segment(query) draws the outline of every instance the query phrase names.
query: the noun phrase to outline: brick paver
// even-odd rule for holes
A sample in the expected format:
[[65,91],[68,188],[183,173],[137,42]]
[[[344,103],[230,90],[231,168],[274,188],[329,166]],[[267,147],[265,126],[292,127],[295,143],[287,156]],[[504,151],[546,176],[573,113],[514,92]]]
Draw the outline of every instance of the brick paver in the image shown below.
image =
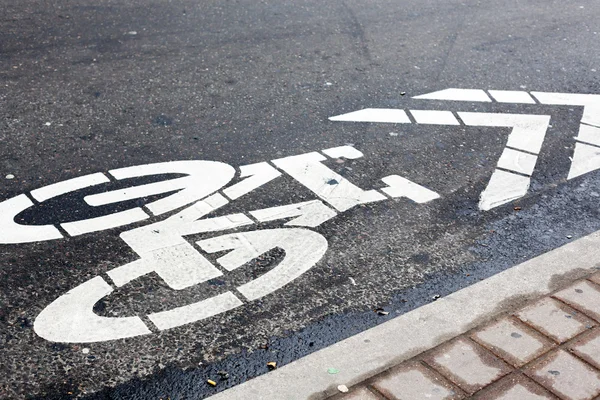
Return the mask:
[[473,398],[477,400],[552,400],[557,399],[553,395],[531,380],[519,373],[515,373],[504,378],[497,383],[484,390]]
[[455,389],[451,384],[441,377],[418,362],[403,364],[398,368],[394,369],[387,374],[377,379],[373,383],[373,387],[389,399],[398,400],[430,399],[433,400],[448,400],[461,399],[465,397],[460,391]]
[[569,346],[572,351],[581,358],[583,359],[597,368],[600,369],[600,328],[598,328],[581,337]]
[[500,360],[491,353],[467,338],[460,338],[447,345],[440,348],[425,359],[425,361],[468,393],[473,393],[504,375],[510,372],[509,366]]
[[582,314],[558,301],[548,297],[516,313],[516,316],[521,320],[559,343],[563,343],[595,325],[593,321]]
[[553,296],[557,298],[592,317],[597,320],[600,320],[600,288],[596,285],[587,281],[581,281],[568,288],[560,291]]
[[551,349],[555,344],[545,337],[510,318],[504,318],[481,330],[474,333],[471,337],[476,341],[498,356],[509,362],[514,366],[519,367],[536,358]]
[[416,400],[420,399],[443,400],[465,399],[496,400],[600,400],[600,288],[600,273],[596,273],[514,312],[464,334],[399,365],[353,388],[349,394],[334,396],[339,400]]
[[563,350],[558,350],[544,359],[533,365],[524,372],[542,385],[555,393],[565,399],[572,400],[585,400],[592,399],[600,393],[600,373],[572,355]]

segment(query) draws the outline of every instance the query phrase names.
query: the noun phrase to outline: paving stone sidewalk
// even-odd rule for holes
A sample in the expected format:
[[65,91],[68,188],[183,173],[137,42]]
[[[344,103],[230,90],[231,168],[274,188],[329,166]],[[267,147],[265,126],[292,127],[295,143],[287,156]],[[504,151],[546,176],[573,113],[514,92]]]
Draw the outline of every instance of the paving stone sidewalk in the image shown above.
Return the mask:
[[348,393],[335,395],[329,400],[415,400],[419,399],[438,400],[462,399],[497,400],[535,400],[556,399],[573,400],[600,399],[600,273],[596,273],[548,296],[541,298],[509,315],[505,315],[423,353],[353,387]]

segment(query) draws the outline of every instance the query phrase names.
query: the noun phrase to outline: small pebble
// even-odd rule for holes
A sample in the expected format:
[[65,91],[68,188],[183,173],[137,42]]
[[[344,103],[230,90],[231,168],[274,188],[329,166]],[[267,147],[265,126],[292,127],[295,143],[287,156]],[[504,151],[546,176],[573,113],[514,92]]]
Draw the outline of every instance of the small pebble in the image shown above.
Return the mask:
[[343,385],[340,385],[337,387],[340,392],[343,393],[347,393],[349,390],[347,386]]
[[90,349],[88,348],[83,348],[82,351],[83,354],[88,354],[90,351]]
[[50,122],[46,122],[45,125],[47,126],[51,126],[52,123]]

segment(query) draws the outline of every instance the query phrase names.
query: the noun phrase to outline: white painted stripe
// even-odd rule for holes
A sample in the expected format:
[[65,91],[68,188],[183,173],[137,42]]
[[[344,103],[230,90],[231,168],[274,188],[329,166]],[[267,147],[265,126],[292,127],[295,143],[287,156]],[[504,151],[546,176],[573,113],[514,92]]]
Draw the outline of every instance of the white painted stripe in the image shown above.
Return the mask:
[[526,195],[530,184],[530,179],[522,176],[500,170],[495,170],[486,188],[480,196],[479,209],[486,211],[511,201],[522,197]]
[[584,106],[584,110],[581,122],[587,124],[600,127],[600,95],[596,94],[585,94],[563,93],[534,92],[530,93],[535,96],[542,104],[559,105],[569,105]]
[[400,109],[390,109],[368,108],[361,110],[328,118],[331,121],[366,122],[395,123],[411,123],[405,111]]
[[389,186],[381,189],[381,190],[388,195],[393,198],[406,197],[418,203],[425,203],[436,199],[440,197],[437,193],[398,175],[391,175],[380,179]]
[[346,146],[341,146],[322,150],[321,152],[326,155],[332,158],[358,159],[364,156],[362,152],[355,148],[351,146],[345,145]]
[[[570,277],[579,276],[593,271],[600,257],[600,231],[518,265],[496,275],[377,326],[256,378],[212,396],[210,400],[240,400],[257,399],[290,400],[323,399],[337,393],[337,386],[343,384],[350,387],[465,332],[494,317],[517,309],[520,304],[513,299],[537,298],[553,291],[559,276],[565,285]],[[327,374],[329,368],[339,369],[338,374]],[[357,285],[356,290],[363,290]]]
[[223,194],[232,200],[237,199],[257,188],[280,176],[282,174],[277,170],[266,162],[262,162],[254,164],[242,166],[240,168],[240,177],[245,179],[223,190]]
[[546,115],[510,114],[487,113],[465,112],[458,112],[459,116],[467,126],[513,127],[512,131],[509,136],[507,146],[536,154],[540,151],[551,117]]
[[184,189],[189,183],[189,177],[184,177],[182,178],[173,179],[147,184],[141,185],[123,189],[89,195],[84,197],[84,201],[91,206],[101,206],[150,196]]
[[537,157],[533,155],[509,148],[505,148],[498,162],[497,167],[517,172],[531,176],[534,170],[537,161]]
[[448,125],[460,125],[459,121],[456,118],[451,111],[424,110],[409,110],[416,122],[416,123],[421,124]]
[[579,141],[598,146],[600,146],[600,128],[587,125],[581,123],[578,135],[575,139]]
[[0,239],[0,244],[11,244],[24,243],[48,240],[59,239],[63,237],[59,230],[51,225],[22,225],[15,222],[14,219],[18,214],[35,205],[24,193],[15,197],[6,200],[0,203]]
[[600,148],[582,143],[576,143],[573,158],[567,179],[569,180],[598,169],[600,169]]
[[330,169],[320,162],[327,160],[324,156],[318,153],[314,152],[279,159],[271,161],[278,167],[283,170],[299,182],[335,208],[339,211],[345,211],[355,206],[360,204],[384,200],[385,196],[374,190],[365,191],[350,182],[345,178]]
[[[199,160],[192,160],[188,161],[177,161],[133,166],[109,171],[117,180],[163,174],[185,174],[189,177],[175,179],[177,186],[185,182],[184,189],[176,193],[148,204],[145,206],[155,215],[160,215],[187,205],[201,199],[222,188],[233,178],[235,171],[231,166],[220,162]],[[145,184],[137,187],[129,188],[126,194],[122,191],[109,192],[104,195],[109,197],[109,193],[115,193],[110,203],[138,197],[148,196],[148,189]],[[156,189],[160,191],[154,194],[161,194],[160,190],[168,189],[169,184],[150,184]]]
[[305,202],[251,211],[250,214],[260,222],[266,222],[286,218],[297,217],[284,224],[286,226],[299,226],[316,227],[337,215],[335,211],[328,207],[319,200],[313,200]]
[[495,101],[502,103],[527,104],[536,104],[535,100],[526,92],[522,91],[495,90],[494,90],[489,90],[489,93]]
[[113,288],[100,277],[95,277],[78,286],[61,296],[44,309],[36,318],[34,324],[34,331],[44,339],[55,342],[67,342],[74,343],[97,342],[148,334],[152,333],[138,316],[117,318],[101,317],[94,313],[93,308],[98,301],[112,292]]
[[110,182],[109,178],[102,173],[96,173],[67,180],[46,186],[32,191],[31,194],[37,201],[42,202],[48,199],[64,194],[88,187]]
[[478,89],[464,89],[450,88],[443,90],[421,95],[412,97],[416,99],[439,100],[469,101],[480,102],[491,102],[491,100],[485,92],[485,91]]
[[76,221],[59,224],[69,235],[74,236],[114,228],[148,219],[150,217],[140,208],[135,208],[99,217]]
[[159,330],[164,330],[191,323],[217,315],[243,305],[243,302],[230,292],[225,293],[202,300],[198,302],[173,309],[165,311],[149,314],[148,317]]
[[231,249],[229,253],[217,259],[218,263],[230,271],[240,267],[257,256],[275,248],[282,248],[285,252],[285,258],[274,268],[255,279],[237,288],[238,291],[250,301],[260,298],[279,289],[304,273],[317,263],[325,253],[328,247],[327,240],[317,232],[301,228],[280,228],[236,233],[203,240],[196,243],[204,250],[209,253]]

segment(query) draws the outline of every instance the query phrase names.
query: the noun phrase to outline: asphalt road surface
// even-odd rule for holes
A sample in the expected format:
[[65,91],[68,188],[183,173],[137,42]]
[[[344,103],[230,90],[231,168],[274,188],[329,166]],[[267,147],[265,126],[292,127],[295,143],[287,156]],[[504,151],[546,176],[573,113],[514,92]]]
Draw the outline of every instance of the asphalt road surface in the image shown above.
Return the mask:
[[[266,362],[282,365],[557,247],[600,228],[599,120],[600,101],[593,97],[568,97],[551,93],[600,94],[600,3],[592,0],[552,0],[249,1],[75,1],[61,2],[1,0],[0,50],[0,318],[0,398],[199,399],[269,371]],[[413,98],[449,88],[478,89],[455,92],[455,99]],[[365,109],[361,117],[329,118]],[[421,113],[408,110],[450,111],[454,113]]]

